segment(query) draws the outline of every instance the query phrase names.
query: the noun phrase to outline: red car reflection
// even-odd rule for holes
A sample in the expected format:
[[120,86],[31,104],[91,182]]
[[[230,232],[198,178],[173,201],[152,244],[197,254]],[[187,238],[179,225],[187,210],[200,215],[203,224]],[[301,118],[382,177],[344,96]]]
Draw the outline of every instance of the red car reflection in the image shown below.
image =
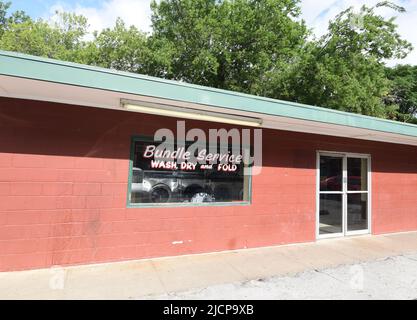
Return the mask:
[[[332,176],[324,179],[320,181],[320,190],[323,191],[342,191],[342,176],[338,175],[339,176]],[[360,191],[361,189],[361,177],[359,176],[349,176],[348,179],[348,187],[349,191]]]

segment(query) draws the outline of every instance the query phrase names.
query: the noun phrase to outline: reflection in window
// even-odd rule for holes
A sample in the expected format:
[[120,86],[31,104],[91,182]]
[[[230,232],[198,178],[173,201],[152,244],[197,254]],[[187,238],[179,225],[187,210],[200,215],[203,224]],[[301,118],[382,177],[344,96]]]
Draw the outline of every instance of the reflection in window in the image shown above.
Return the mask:
[[[176,158],[158,158],[157,153],[147,152],[160,143],[151,141],[135,140],[133,146],[130,198],[130,204],[158,204],[179,203],[183,204],[202,203],[217,203],[248,202],[249,198],[250,185],[249,176],[243,173],[244,166],[243,161],[239,161],[238,155],[242,155],[242,150],[238,150],[238,154],[230,148],[221,154],[235,155],[226,163],[220,164],[218,160],[214,161],[209,159],[205,164],[184,160],[180,161]],[[189,145],[186,145],[184,150],[177,146],[169,147],[170,151],[177,151],[177,155],[186,151]],[[195,155],[205,148],[206,154],[212,151],[207,147],[202,145]],[[221,153],[218,148],[217,153]]]
[[343,160],[341,157],[321,156],[320,159],[320,191],[342,191],[342,180],[343,164]]
[[368,160],[365,158],[348,158],[347,161],[348,185],[348,191],[366,191],[368,187],[367,184]]
[[321,234],[338,233],[342,232],[342,219],[343,215],[342,200],[342,194],[320,194],[320,222],[319,233]]
[[368,224],[367,217],[368,197],[367,193],[353,193],[347,195],[347,200],[348,202],[347,207],[348,215],[347,227],[348,231],[351,231],[367,229]]

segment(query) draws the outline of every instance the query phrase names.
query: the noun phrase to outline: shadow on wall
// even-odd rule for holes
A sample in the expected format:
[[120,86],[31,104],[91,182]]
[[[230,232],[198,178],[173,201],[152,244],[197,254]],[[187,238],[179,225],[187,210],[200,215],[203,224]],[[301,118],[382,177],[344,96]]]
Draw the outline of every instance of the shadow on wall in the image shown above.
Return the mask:
[[[145,135],[152,136],[157,129],[165,127],[175,130],[177,120],[173,118],[87,107],[47,102],[6,98],[0,98],[0,153],[65,156],[70,157],[80,157],[118,159],[128,160],[130,156],[130,144],[132,135]],[[316,165],[316,150],[362,153],[372,154],[372,161],[373,171],[404,173],[417,173],[417,147],[362,140],[276,130],[263,129],[263,167],[277,167],[315,169]],[[211,127],[208,123],[200,121],[186,120],[186,129],[200,128],[206,131]],[[216,128],[233,128],[228,125],[216,124]]]

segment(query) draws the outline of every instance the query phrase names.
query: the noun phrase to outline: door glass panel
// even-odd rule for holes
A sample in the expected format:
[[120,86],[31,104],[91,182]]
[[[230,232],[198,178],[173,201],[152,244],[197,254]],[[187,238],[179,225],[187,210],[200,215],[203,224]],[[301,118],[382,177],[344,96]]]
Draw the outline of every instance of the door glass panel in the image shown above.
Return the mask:
[[366,230],[368,227],[368,214],[367,210],[368,206],[368,193],[352,193],[347,195],[347,231]]
[[365,158],[348,158],[347,161],[348,186],[348,191],[367,191],[368,187],[367,177],[368,167],[368,160]]
[[343,162],[343,158],[340,157],[322,156],[320,158],[320,191],[342,191],[342,182]]
[[320,224],[319,229],[319,234],[341,233],[343,229],[342,230],[343,213],[342,198],[342,194],[320,194],[320,215],[319,220]]

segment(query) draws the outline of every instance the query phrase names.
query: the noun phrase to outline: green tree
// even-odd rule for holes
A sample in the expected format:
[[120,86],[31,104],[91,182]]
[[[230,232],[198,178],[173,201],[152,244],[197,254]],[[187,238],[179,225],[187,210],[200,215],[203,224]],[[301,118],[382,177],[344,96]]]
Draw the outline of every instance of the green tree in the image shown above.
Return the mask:
[[400,13],[405,10],[388,1],[383,1],[373,7],[363,6],[357,14],[352,7],[343,11],[330,22],[327,34],[318,39],[308,39],[311,34],[300,17],[299,0],[163,0],[151,3],[153,32],[148,35],[118,19],[114,27],[95,32],[91,40],[86,40],[88,23],[85,17],[69,13],[57,13],[52,21],[33,20],[21,11],[8,13],[11,3],[0,1],[0,49],[15,51],[161,77],[214,87],[304,103],[346,111],[406,121],[415,121],[416,105],[416,67],[402,66],[391,69],[385,66],[386,59],[403,58],[412,50],[411,45],[398,34],[394,18],[387,19],[377,13],[378,8],[390,8]]
[[94,34],[95,38],[88,46],[89,63],[108,68],[132,72],[141,73],[144,69],[144,65],[148,59],[149,54],[149,50],[147,46],[147,37],[145,33],[143,33],[133,26],[127,28],[124,22],[119,18],[113,28],[108,28]]
[[399,108],[398,120],[408,122],[417,123],[417,66],[405,65],[399,65],[393,68],[387,68],[386,71],[387,76],[391,81],[392,88],[390,94],[387,98],[388,104],[398,104]]
[[300,10],[298,0],[226,0],[222,1],[212,0],[163,0],[158,3],[154,1],[151,5],[153,13],[152,18],[153,33],[150,39],[150,45],[166,56],[166,61],[170,61],[163,70],[158,70],[157,74],[162,74],[166,77],[193,83],[255,94],[262,94],[264,86],[270,72],[284,75],[288,74],[287,70],[303,49],[309,32],[303,22],[299,20]]
[[76,61],[83,62],[82,56],[85,45],[83,38],[87,32],[87,19],[82,16],[76,15],[72,13],[57,13],[55,21],[49,23],[41,19],[34,21],[30,19],[25,19],[8,23],[6,28],[0,39],[0,49],[25,53],[40,56],[70,61]]
[[30,20],[30,17],[23,11],[16,11],[9,15],[8,11],[11,5],[11,2],[8,2],[0,1],[0,38],[4,33],[4,32],[8,30],[10,26],[11,25],[24,22]]
[[161,77],[165,77],[164,70],[169,70],[172,56],[171,51],[166,42],[157,41],[156,38],[151,44],[146,33],[140,31],[134,26],[127,27],[122,19],[118,18],[114,27],[105,29],[100,32],[95,32],[93,41],[89,42],[83,51],[83,59],[89,64],[119,70],[157,76]]
[[[394,18],[386,19],[375,12],[378,7],[389,7],[400,12],[404,11],[404,9],[385,1],[373,7],[363,6],[359,13],[355,13],[354,8],[350,8],[340,13],[329,25],[328,33],[311,45],[307,60],[299,63],[299,73],[291,78],[289,85],[292,91],[293,98],[301,102],[346,111],[381,117],[396,118],[398,105],[384,103],[390,91],[390,81],[386,78],[384,59],[403,58],[412,50],[411,44],[401,38],[397,31],[397,26]],[[275,86],[272,96],[279,96],[279,86]]]

